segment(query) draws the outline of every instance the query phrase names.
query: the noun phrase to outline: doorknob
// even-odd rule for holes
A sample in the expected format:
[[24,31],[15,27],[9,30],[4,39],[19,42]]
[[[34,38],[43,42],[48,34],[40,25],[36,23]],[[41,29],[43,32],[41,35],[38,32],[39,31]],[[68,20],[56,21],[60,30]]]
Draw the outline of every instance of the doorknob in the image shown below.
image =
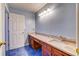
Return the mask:
[[1,40],[0,41],[0,46],[7,44]]

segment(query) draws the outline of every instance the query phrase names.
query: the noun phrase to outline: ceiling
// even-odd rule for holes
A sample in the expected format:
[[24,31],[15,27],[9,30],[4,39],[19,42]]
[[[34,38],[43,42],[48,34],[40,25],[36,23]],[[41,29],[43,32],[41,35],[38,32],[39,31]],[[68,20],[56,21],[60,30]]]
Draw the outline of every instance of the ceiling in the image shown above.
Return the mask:
[[36,12],[42,8],[42,7],[46,5],[46,3],[8,3],[8,6],[14,8],[22,9],[31,11],[35,13]]

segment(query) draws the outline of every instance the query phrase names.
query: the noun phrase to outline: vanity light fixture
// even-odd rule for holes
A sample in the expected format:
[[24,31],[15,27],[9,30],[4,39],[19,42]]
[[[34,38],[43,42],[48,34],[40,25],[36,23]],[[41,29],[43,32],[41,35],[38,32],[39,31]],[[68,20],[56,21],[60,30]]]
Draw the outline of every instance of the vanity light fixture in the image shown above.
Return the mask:
[[49,8],[45,10],[38,15],[41,17],[46,16],[52,13],[52,9]]

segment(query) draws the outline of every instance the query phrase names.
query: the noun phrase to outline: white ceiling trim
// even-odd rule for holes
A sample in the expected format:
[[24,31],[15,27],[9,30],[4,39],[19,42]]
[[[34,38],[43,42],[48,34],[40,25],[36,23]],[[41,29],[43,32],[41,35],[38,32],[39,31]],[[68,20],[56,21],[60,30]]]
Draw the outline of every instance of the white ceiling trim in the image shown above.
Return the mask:
[[34,12],[34,13],[38,11],[48,3],[8,3],[8,6],[14,8],[27,10]]

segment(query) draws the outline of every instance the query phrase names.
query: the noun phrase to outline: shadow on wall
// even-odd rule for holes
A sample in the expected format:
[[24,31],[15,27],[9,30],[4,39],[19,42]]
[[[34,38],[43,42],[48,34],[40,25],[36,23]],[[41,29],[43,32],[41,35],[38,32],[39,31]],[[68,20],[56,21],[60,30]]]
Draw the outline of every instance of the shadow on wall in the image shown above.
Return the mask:
[[29,37],[28,34],[25,40],[24,46],[29,45]]

